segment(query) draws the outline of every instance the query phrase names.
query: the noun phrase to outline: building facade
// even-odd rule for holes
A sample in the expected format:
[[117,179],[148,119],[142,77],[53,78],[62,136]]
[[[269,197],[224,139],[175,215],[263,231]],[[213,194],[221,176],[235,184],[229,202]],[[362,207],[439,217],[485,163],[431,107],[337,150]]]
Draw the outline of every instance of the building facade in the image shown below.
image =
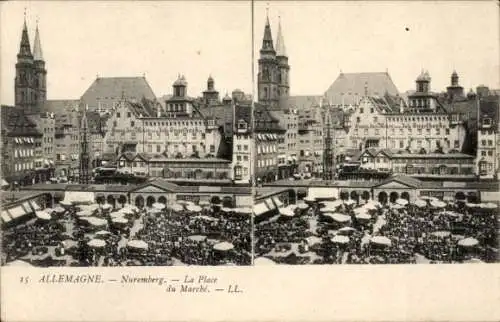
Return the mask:
[[41,172],[37,170],[37,162],[42,159],[42,140],[43,134],[39,132],[37,126],[25,113],[24,107],[20,108],[9,106],[1,106],[1,118],[2,126],[1,130],[2,146],[2,178],[13,188],[20,186],[30,185],[39,182],[44,182],[47,180]]
[[477,166],[477,172],[480,178],[485,179],[491,179],[498,178],[499,164],[498,140],[499,117],[499,107],[498,100],[481,100],[479,103],[479,109],[477,143],[477,156],[476,160]]

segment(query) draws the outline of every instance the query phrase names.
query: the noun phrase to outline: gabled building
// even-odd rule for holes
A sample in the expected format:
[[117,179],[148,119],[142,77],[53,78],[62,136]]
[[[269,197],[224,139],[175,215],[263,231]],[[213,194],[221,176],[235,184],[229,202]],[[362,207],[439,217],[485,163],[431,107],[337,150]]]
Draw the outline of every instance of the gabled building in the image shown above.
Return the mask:
[[42,142],[43,134],[38,130],[37,126],[25,113],[25,109],[12,106],[1,106],[1,147],[2,157],[1,174],[3,179],[12,187],[30,185],[35,183],[48,181],[48,172],[43,159],[42,148]]
[[255,128],[254,133],[255,155],[254,157],[255,163],[255,172],[256,182],[259,183],[274,181],[280,178],[279,175],[279,164],[278,159],[279,157],[284,158],[284,155],[279,155],[279,146],[284,143],[286,130],[280,124],[279,119],[272,116],[268,109],[268,106],[263,104],[255,103],[254,106],[254,124]]
[[498,174],[500,165],[500,161],[498,147],[499,114],[499,104],[498,100],[483,100],[479,102],[479,112],[477,142],[477,172],[480,178],[489,179],[498,178]]
[[236,184],[241,184],[248,185],[252,183],[253,173],[252,156],[253,138],[252,133],[253,131],[251,121],[251,105],[245,104],[238,104],[234,103],[234,126],[232,132],[232,160],[231,164],[232,172],[232,178]]
[[112,111],[107,122],[107,128],[105,140],[106,152],[118,155],[124,152],[146,153],[163,155],[168,158],[213,158],[227,155],[227,151],[221,148],[226,147],[222,142],[222,128],[216,124],[215,119],[203,115],[195,101],[187,96],[187,83],[184,77],[180,77],[173,83],[173,95],[166,100],[164,110],[160,110],[160,105],[153,101],[143,98],[141,102],[136,102],[121,100]]
[[[345,73],[341,72],[337,78],[326,91],[324,95],[329,105],[346,107],[351,106],[357,106],[363,96],[384,96],[386,93],[390,95],[395,96],[400,94],[388,72],[356,73]],[[368,93],[365,94],[365,88],[368,83]]]
[[97,76],[95,80],[84,93],[81,98],[83,106],[89,105],[89,111],[97,111],[101,113],[109,112],[123,100],[139,102],[144,98],[148,100],[155,101],[156,97],[151,87],[144,76],[142,77],[101,77]]
[[462,152],[467,131],[464,123],[464,119],[460,114],[448,111],[437,99],[436,95],[430,92],[430,78],[427,72],[423,72],[417,79],[417,91],[409,97],[409,106],[407,106],[402,98],[398,96],[385,95],[381,97],[377,96],[369,96],[368,84],[366,85],[365,94],[350,116],[349,126],[349,148],[361,150],[368,148],[379,148],[407,150],[413,153],[435,153]]

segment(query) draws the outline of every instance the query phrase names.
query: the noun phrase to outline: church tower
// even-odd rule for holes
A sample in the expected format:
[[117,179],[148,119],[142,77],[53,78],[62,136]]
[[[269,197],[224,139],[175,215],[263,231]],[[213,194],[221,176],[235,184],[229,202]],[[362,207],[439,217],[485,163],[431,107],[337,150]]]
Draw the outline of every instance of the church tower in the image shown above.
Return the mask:
[[29,38],[26,21],[26,11],[24,15],[24,20],[19,51],[17,55],[17,62],[15,66],[16,70],[15,85],[15,106],[23,109],[28,114],[32,114],[35,106],[35,99],[36,91],[34,87],[34,59],[31,50]]
[[260,57],[258,61],[259,68],[258,77],[258,99],[259,103],[265,104],[271,109],[275,109],[279,107],[278,80],[278,63],[276,57],[276,52],[274,48],[270,24],[269,19],[267,15],[264,33],[262,47],[260,50]]
[[288,58],[286,53],[286,49],[283,35],[281,25],[281,20],[280,18],[278,29],[276,45],[276,55],[278,66],[278,95],[280,100],[289,97],[289,87],[290,89],[289,80],[289,75],[290,67],[288,63]]
[[34,63],[33,78],[33,87],[35,91],[35,95],[34,100],[35,108],[34,112],[39,113],[43,105],[46,100],[46,79],[47,71],[45,67],[45,62],[43,56],[40,37],[38,26],[38,21],[37,21],[34,44],[33,53]]

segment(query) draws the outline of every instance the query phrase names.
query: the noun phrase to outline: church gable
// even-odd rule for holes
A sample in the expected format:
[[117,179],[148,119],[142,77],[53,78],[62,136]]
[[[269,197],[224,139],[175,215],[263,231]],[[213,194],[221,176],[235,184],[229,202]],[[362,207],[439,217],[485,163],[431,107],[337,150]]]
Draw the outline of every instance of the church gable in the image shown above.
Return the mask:
[[392,182],[388,182],[375,187],[375,188],[380,189],[401,189],[416,188],[409,185],[404,184],[396,181],[390,181]]
[[136,189],[138,190],[132,191],[135,193],[171,193],[172,191],[166,189],[162,189],[153,185],[149,185],[141,188]]

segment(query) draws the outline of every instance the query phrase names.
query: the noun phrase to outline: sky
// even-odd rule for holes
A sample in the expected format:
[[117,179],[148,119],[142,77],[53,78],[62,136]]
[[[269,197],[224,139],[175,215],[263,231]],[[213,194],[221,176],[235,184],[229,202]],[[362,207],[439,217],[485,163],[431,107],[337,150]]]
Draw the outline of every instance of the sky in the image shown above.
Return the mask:
[[[13,104],[15,65],[22,29],[24,8],[26,7],[28,27],[32,44],[37,17],[48,74],[48,99],[75,99],[80,97],[97,77],[126,76],[145,76],[157,96],[171,93],[171,86],[179,73],[184,74],[189,84],[188,91],[189,96],[198,96],[205,89],[207,77],[211,74],[221,95],[238,88],[250,94],[252,90],[251,4],[247,1],[225,2],[123,1],[81,2],[43,1],[29,2],[15,1],[0,3],[0,42],[1,46],[0,67],[1,104]],[[499,29],[498,6],[495,1],[391,2],[374,1],[362,2],[321,1],[313,2],[260,1],[255,3],[254,20],[254,51],[256,60],[261,46],[267,7],[275,40],[280,16],[291,69],[290,70],[291,95],[318,95],[324,93],[340,72],[389,72],[397,88],[402,92],[413,89],[415,79],[423,68],[428,70],[432,78],[431,88],[436,91],[444,90],[454,69],[458,72],[461,84],[467,89],[482,84],[499,89]]]
[[48,99],[78,99],[97,77],[125,76],[145,76],[157,96],[171,93],[173,83],[179,74],[184,74],[188,82],[188,96],[199,96],[205,88],[210,73],[221,96],[238,88],[250,94],[252,88],[251,69],[251,2],[164,2],[114,1],[110,2],[44,1],[25,2],[14,1],[0,3],[1,83],[1,104],[13,104],[16,55],[19,49],[25,6],[32,51],[37,17],[44,56],[46,62],[48,87],[47,93]]
[[412,1],[328,2],[290,2],[272,1],[255,3],[255,44],[257,51],[261,48],[267,8],[275,43],[280,18],[290,66],[290,95],[322,95],[340,73],[369,72],[388,72],[400,92],[415,89],[415,80],[423,68],[428,70],[432,78],[431,89],[442,92],[449,84],[451,74],[455,68],[459,75],[461,84],[467,91],[482,83],[492,88],[500,88],[499,52],[500,32],[498,3],[494,1],[479,2],[454,1]]

